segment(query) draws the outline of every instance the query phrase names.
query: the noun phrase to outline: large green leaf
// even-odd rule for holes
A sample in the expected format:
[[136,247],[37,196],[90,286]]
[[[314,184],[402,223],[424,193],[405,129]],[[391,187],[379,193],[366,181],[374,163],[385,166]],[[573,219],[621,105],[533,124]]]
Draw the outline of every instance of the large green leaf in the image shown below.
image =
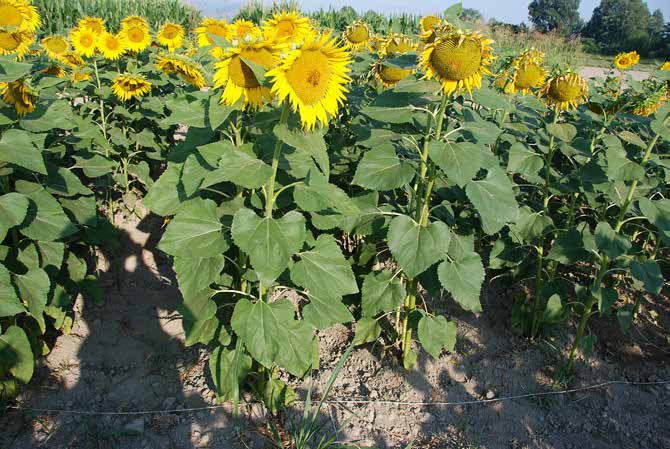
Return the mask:
[[30,343],[24,331],[19,326],[10,326],[4,334],[0,335],[0,373],[8,372],[22,383],[27,384],[32,377],[34,368],[34,358]]
[[364,153],[363,157],[359,163],[353,181],[354,184],[370,189],[383,191],[396,189],[409,183],[414,175],[414,168],[408,163],[400,160],[396,153],[394,146],[387,143]]
[[670,246],[670,199],[665,198],[653,201],[646,198],[641,198],[638,202],[640,209],[644,215],[658,230],[661,238],[665,240],[666,245]]
[[444,316],[438,316],[434,317],[426,315],[421,318],[418,327],[418,336],[422,346],[427,352],[435,358],[439,358],[440,354],[444,349],[453,352],[455,345],[457,328],[455,323],[447,321]]
[[83,185],[79,178],[70,170],[64,167],[58,166],[54,164],[48,164],[47,168],[48,172],[47,181],[45,187],[50,193],[61,196],[71,197],[77,195],[92,195],[93,193],[90,189]]
[[641,262],[636,260],[631,263],[631,272],[637,284],[641,285],[644,290],[651,294],[658,295],[663,287],[664,283],[663,275],[657,262],[653,260],[648,260]]
[[191,346],[197,343],[207,344],[214,338],[219,325],[216,317],[217,305],[211,298],[214,291],[208,288],[189,295],[184,295],[184,302],[178,307],[183,319],[183,325],[185,333],[185,346]]
[[272,283],[288,266],[292,256],[300,250],[306,237],[305,220],[303,215],[295,211],[291,211],[281,218],[277,219],[271,217],[261,218],[251,210],[244,208],[235,213],[232,226],[232,236],[237,246],[249,255],[252,265],[260,280],[266,284]]
[[290,270],[292,281],[318,296],[323,296],[327,293],[328,297],[359,293],[358,287],[350,264],[344,257],[335,239],[329,235],[320,235],[311,250],[299,253],[300,261],[294,264]]
[[582,261],[588,260],[590,256],[589,252],[585,247],[583,239],[584,237],[581,231],[574,228],[563,231],[559,233],[547,257],[549,259],[554,260],[565,265]]
[[485,232],[490,235],[497,233],[502,227],[517,220],[519,214],[518,207],[514,194],[513,185],[503,170],[497,167],[490,168],[485,179],[477,181],[472,181],[467,184],[466,191],[468,197],[481,216],[482,226]]
[[75,127],[73,111],[69,101],[56,100],[49,103],[43,102],[38,103],[34,111],[27,115],[21,120],[20,125],[25,130],[35,133],[46,132],[57,129],[70,130]]
[[164,216],[173,215],[177,210],[183,201],[187,198],[183,188],[180,184],[181,164],[175,164],[169,163],[167,168],[150,189],[144,199],[144,205],[157,215]]
[[180,290],[184,296],[188,296],[208,287],[213,282],[217,279],[224,267],[225,263],[225,258],[223,254],[212,257],[175,257],[174,262],[174,268],[177,278]]
[[252,144],[244,145],[240,147],[236,147],[226,142],[221,142],[220,147],[221,153],[218,168],[206,176],[203,187],[207,187],[222,182],[231,182],[242,187],[251,189],[263,186],[272,175],[272,171],[271,167],[256,157],[252,150]]
[[239,395],[239,384],[247,375],[251,371],[252,363],[252,358],[241,350],[229,350],[219,346],[213,350],[209,360],[209,367],[217,396],[221,400],[237,400]]
[[22,223],[25,218],[28,211],[29,201],[27,197],[18,193],[11,192],[0,197],[0,243],[6,235],[6,234],[9,229]]
[[442,222],[434,222],[424,227],[409,217],[402,215],[394,218],[391,222],[388,233],[388,245],[391,252],[409,278],[416,277],[445,256],[449,248],[451,234],[448,226]]
[[274,127],[274,135],[288,145],[305,152],[311,156],[324,176],[329,177],[330,163],[326,145],[323,134],[319,132],[305,132],[298,129],[290,130],[285,124],[280,124]]
[[337,296],[323,290],[314,293],[310,292],[309,297],[310,303],[304,306],[302,311],[303,319],[317,329],[321,330],[326,329],[335,324],[353,322],[353,316],[347,307],[342,301],[341,296]]
[[105,176],[111,173],[116,166],[116,162],[100,154],[87,152],[83,152],[78,155],[73,156],[77,164],[71,168],[78,168],[82,169],[85,175],[90,178],[95,178]]
[[577,134],[577,130],[574,125],[566,123],[559,124],[557,123],[551,123],[546,126],[549,133],[555,137],[565,142],[570,142],[574,139]]
[[8,129],[2,133],[0,140],[0,161],[5,162],[12,163],[32,171],[46,175],[47,171],[42,150],[36,147],[34,142],[29,133],[25,131],[16,129]]
[[10,272],[6,269],[4,265],[0,264],[0,317],[4,317],[13,316],[17,314],[25,312],[25,308],[21,303],[11,282],[11,277]]
[[402,304],[406,296],[406,291],[399,277],[394,275],[391,271],[385,269],[378,272],[369,273],[364,279],[362,287],[362,297],[361,301],[363,317],[373,317],[380,313],[392,311]]
[[229,246],[224,234],[223,227],[218,217],[216,204],[211,200],[196,198],[184,204],[169,225],[159,244],[160,249],[173,256],[194,258],[199,257],[216,257],[225,252]]
[[596,244],[599,250],[611,260],[615,259],[624,254],[631,248],[631,243],[628,238],[615,232],[615,230],[606,222],[599,222],[596,228],[595,235]]
[[344,190],[328,182],[326,178],[318,173],[310,172],[304,183],[297,185],[294,189],[294,198],[299,207],[303,210],[309,212],[317,212],[327,210],[332,210],[347,217],[354,217],[361,212],[355,202],[348,196]]
[[607,175],[609,179],[616,181],[625,181],[644,178],[644,168],[639,164],[628,159],[625,154],[615,149],[609,148],[606,150],[607,168]]
[[553,220],[542,212],[538,212],[531,210],[528,206],[524,206],[519,209],[519,217],[516,223],[509,226],[511,238],[518,243],[528,243],[541,236],[553,226]]
[[29,312],[39,323],[43,332],[45,328],[43,313],[48,299],[51,286],[51,282],[46,272],[39,268],[29,270],[25,275],[15,275],[14,279],[19,291],[20,296],[23,301],[27,303]]
[[443,286],[465,310],[476,312],[482,312],[480,300],[480,295],[481,287],[485,277],[485,271],[480,256],[476,253],[470,253],[457,260],[442,262],[438,268],[438,277]]
[[0,82],[4,82],[6,83],[17,80],[30,73],[34,66],[30,63],[19,62],[15,60],[15,55],[9,54],[11,55],[6,55],[0,56]]
[[77,228],[68,218],[58,201],[41,186],[38,184],[21,181],[17,181],[16,186],[16,190],[26,196],[34,203],[36,210],[29,206],[28,216],[30,221],[26,226],[21,228],[21,233],[34,240],[49,241],[57,240],[68,236],[77,232]]
[[474,144],[467,142],[458,143],[448,142],[434,141],[429,144],[429,153],[431,160],[437,164],[447,175],[451,179],[458,185],[462,187],[475,177],[476,173],[482,168],[483,158],[482,151]]
[[376,319],[364,317],[360,319],[356,322],[355,333],[352,344],[356,346],[362,344],[375,342],[381,336],[381,326]]
[[542,157],[525,147],[523,144],[518,143],[511,146],[508,153],[509,157],[507,171],[511,173],[516,173],[533,177],[537,175],[544,165]]

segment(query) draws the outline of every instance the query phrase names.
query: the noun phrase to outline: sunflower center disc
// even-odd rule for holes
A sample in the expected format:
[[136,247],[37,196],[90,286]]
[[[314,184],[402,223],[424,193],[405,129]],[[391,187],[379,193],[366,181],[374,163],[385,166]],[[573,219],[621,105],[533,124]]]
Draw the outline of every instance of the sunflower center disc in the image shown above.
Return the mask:
[[387,83],[397,83],[405,78],[411,74],[411,70],[388,66],[382,65],[382,66],[379,72],[379,75],[382,80]]
[[19,10],[15,6],[5,4],[0,6],[0,26],[17,27],[21,25],[23,21],[23,17]]
[[367,30],[364,26],[359,25],[350,30],[347,37],[349,41],[355,44],[363,43],[369,39],[369,34]]
[[538,66],[534,64],[530,64],[525,66],[518,69],[516,73],[515,83],[516,87],[523,89],[527,89],[535,87],[539,84],[543,77],[542,70]]
[[139,43],[143,41],[144,37],[144,31],[137,27],[132,27],[128,32],[128,36],[131,41],[135,43]]
[[551,84],[548,94],[553,99],[562,102],[567,102],[575,100],[579,94],[580,88],[578,85],[567,80],[557,80]]
[[48,46],[51,51],[57,54],[61,54],[66,52],[67,50],[67,44],[64,40],[60,39],[55,39],[50,41],[49,40]]
[[458,38],[451,38],[437,43],[431,57],[430,61],[435,72],[442,78],[447,80],[458,81],[463,80],[475,74],[479,70],[481,62],[482,52],[479,44],[472,40],[466,40],[458,45]]
[[7,51],[13,51],[20,46],[20,41],[14,36],[11,33],[0,31],[0,47]]
[[299,99],[306,105],[312,105],[317,103],[325,97],[328,89],[328,83],[331,73],[329,61],[328,57],[319,50],[306,50],[295,60],[291,67],[286,73],[286,77],[289,84]]
[[242,51],[240,55],[232,58],[229,64],[229,77],[237,86],[245,88],[258,88],[260,85],[252,69],[243,62],[242,58],[256,63],[267,69],[272,65],[273,61],[272,55],[270,51],[264,48],[258,49],[249,48]]
[[164,36],[168,39],[174,39],[177,35],[178,33],[176,28],[174,27],[166,27],[166,28],[164,31]]
[[106,47],[111,50],[117,50],[119,47],[119,43],[117,39],[113,37],[108,37],[106,40]]
[[93,41],[92,37],[88,35],[83,35],[80,40],[81,44],[85,47],[90,47],[91,45],[92,47]]
[[289,21],[281,21],[277,23],[278,34],[279,37],[291,37],[294,35],[294,31],[295,31],[293,23]]

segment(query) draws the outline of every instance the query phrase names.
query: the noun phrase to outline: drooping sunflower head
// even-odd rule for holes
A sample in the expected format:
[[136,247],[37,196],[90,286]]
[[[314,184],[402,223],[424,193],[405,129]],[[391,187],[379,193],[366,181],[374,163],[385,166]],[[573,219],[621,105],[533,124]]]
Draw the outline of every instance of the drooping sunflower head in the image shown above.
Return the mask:
[[264,37],[268,40],[288,41],[289,42],[299,44],[303,42],[308,33],[313,30],[308,18],[297,12],[293,11],[287,12],[282,10],[280,13],[276,13],[270,18],[265,21],[263,25],[263,31]]
[[75,28],[70,31],[70,40],[75,52],[79,55],[85,57],[90,57],[94,55],[97,46],[98,36],[93,33],[89,28]]
[[368,47],[373,34],[368,24],[361,21],[355,21],[346,28],[343,34],[343,40],[350,46],[353,51],[357,51],[365,47]]
[[0,30],[0,55],[14,55],[18,59],[22,59],[25,54],[29,52],[29,47],[34,40],[34,34],[26,31],[17,31],[13,32]]
[[505,68],[496,78],[495,85],[500,88],[506,93],[513,94],[519,92],[523,94],[531,94],[536,89],[543,87],[547,76],[547,72],[543,65],[545,54],[534,49],[530,49],[513,58],[507,63]]
[[392,33],[384,42],[381,48],[381,54],[387,56],[399,55],[416,50],[416,45],[409,36],[402,34]]
[[584,79],[576,73],[569,71],[556,73],[547,80],[545,85],[540,92],[540,95],[545,98],[546,102],[550,105],[558,109],[567,110],[572,107],[575,108],[580,104],[586,102],[588,95],[588,87]]
[[639,54],[635,51],[630,51],[632,52],[620,53],[614,57],[613,64],[619,69],[624,70],[629,68],[638,63],[640,58]]
[[61,59],[64,64],[72,68],[81,67],[85,64],[84,60],[73,51],[68,51],[63,55]]
[[110,33],[105,31],[100,36],[98,40],[98,49],[106,59],[113,60],[117,60],[122,56],[126,49],[124,39],[119,35]]
[[35,6],[31,5],[29,1],[23,0],[0,0],[0,29],[12,32],[27,32],[31,33],[36,31],[42,24],[40,17]]
[[155,63],[155,65],[167,75],[175,73],[183,80],[187,83],[192,85],[200,89],[206,85],[206,81],[201,67],[186,57],[176,55],[158,56]]
[[473,88],[480,88],[482,76],[490,74],[489,67],[493,60],[491,49],[492,41],[475,32],[467,32],[445,28],[443,32],[437,34],[434,41],[426,44],[420,55],[420,65],[425,71],[425,79],[436,78],[442,85],[445,95],[465,89],[471,92]]
[[67,73],[65,69],[60,65],[56,64],[54,64],[42,70],[41,73],[47,75],[53,76],[59,78],[65,78]]
[[437,16],[433,15],[428,15],[420,18],[420,28],[421,34],[428,33],[434,30],[443,20]]
[[37,94],[32,88],[29,82],[23,79],[19,79],[8,83],[0,83],[0,94],[4,102],[10,105],[14,106],[17,115],[21,117],[35,110],[35,104],[37,100]]
[[270,100],[272,96],[268,88],[261,85],[253,71],[243,60],[254,62],[267,70],[275,66],[279,59],[278,49],[268,41],[252,44],[246,44],[242,43],[237,46],[228,48],[222,56],[221,60],[215,64],[216,71],[213,78],[215,88],[224,87],[221,97],[221,103],[228,105],[234,105],[240,98],[244,98],[244,107],[259,109],[263,104],[263,100]]
[[64,36],[58,35],[53,35],[45,37],[41,40],[41,45],[49,57],[53,59],[58,59],[62,58],[64,54],[70,50],[70,46],[68,40]]
[[258,42],[262,35],[262,30],[251,21],[243,19],[238,19],[230,25],[230,34],[231,38],[245,44],[250,43]]
[[373,67],[373,72],[375,76],[382,84],[386,88],[391,88],[397,85],[401,81],[413,73],[413,69],[404,69],[395,65],[385,64],[383,60],[379,60]]
[[121,29],[126,28],[134,26],[143,27],[147,29],[149,28],[149,24],[145,18],[135,15],[130,15],[121,20]]
[[71,74],[71,79],[73,83],[82,82],[87,82],[91,80],[92,79],[92,75],[90,71],[82,68],[74,68]]
[[151,45],[151,36],[148,28],[146,27],[134,25],[129,25],[129,26],[122,28],[119,34],[123,40],[125,47],[130,51],[138,53],[141,52]]
[[174,23],[167,23],[162,26],[157,35],[157,41],[162,45],[166,46],[171,51],[173,51],[181,46],[183,41],[185,32],[183,27],[181,25]]
[[224,39],[230,39],[230,30],[227,22],[223,19],[219,20],[212,18],[205,18],[201,23],[194,31],[197,37],[197,42],[199,47],[211,46],[215,45],[214,41],[208,34],[219,36]]
[[114,80],[112,86],[112,91],[121,101],[127,101],[133,98],[140,98],[148,94],[151,90],[152,86],[150,82],[146,80],[143,76],[138,74],[125,73],[117,76]]
[[288,100],[294,112],[298,111],[304,128],[313,129],[318,121],[323,125],[327,124],[330,117],[335,117],[340,106],[344,101],[347,90],[345,85],[352,80],[349,76],[351,59],[351,55],[347,48],[338,44],[337,39],[331,37],[331,33],[326,33],[319,36],[314,36],[307,40],[302,47],[291,51],[276,68],[265,73],[272,81],[272,92],[277,95],[279,104]]
[[667,61],[663,63],[659,69],[659,70],[666,71],[670,71],[670,61]]
[[83,29],[88,29],[96,35],[100,35],[105,31],[105,24],[103,18],[87,16],[79,20],[77,27]]

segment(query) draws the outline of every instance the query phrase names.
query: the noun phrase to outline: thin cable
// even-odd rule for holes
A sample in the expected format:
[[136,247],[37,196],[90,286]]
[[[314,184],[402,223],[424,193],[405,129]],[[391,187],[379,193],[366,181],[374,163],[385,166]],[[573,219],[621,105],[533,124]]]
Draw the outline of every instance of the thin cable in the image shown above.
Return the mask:
[[[451,406],[483,404],[535,397],[567,394],[603,388],[612,385],[632,385],[649,386],[670,384],[670,381],[644,382],[618,381],[614,380],[584,387],[564,390],[533,393],[489,399],[451,402],[443,401],[432,401],[428,402],[418,401],[401,401],[357,399],[334,399],[323,401],[327,404],[372,404],[402,406]],[[46,413],[55,413],[104,416],[115,415],[121,416],[194,412],[224,408],[226,404],[231,405],[233,401],[227,401],[226,403],[217,405],[191,408],[164,410],[154,410],[119,412],[106,412],[78,410],[28,408],[17,406],[9,406],[8,409]],[[259,403],[249,401],[246,405]],[[294,401],[303,403],[306,401]]]

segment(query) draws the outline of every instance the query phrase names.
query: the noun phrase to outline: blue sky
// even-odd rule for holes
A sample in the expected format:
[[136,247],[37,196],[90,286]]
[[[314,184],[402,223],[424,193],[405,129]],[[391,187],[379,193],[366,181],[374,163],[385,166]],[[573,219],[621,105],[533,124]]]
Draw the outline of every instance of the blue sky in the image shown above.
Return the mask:
[[[346,5],[350,5],[361,11],[372,9],[377,11],[390,12],[409,12],[419,14],[438,12],[455,3],[455,1],[445,0],[310,0],[301,0],[302,8],[308,10],[322,8],[326,9],[331,5],[336,8]],[[510,23],[528,22],[527,15],[527,6],[530,0],[526,1],[522,0],[463,0],[463,6],[480,10],[487,19],[493,18]],[[246,0],[185,0],[204,10],[206,14],[227,15],[232,15]],[[648,0],[647,3],[650,10],[661,9],[666,21],[670,20],[670,0]],[[585,20],[589,19],[594,8],[599,4],[601,0],[581,0],[580,14]],[[265,0],[268,4],[272,0]]]

